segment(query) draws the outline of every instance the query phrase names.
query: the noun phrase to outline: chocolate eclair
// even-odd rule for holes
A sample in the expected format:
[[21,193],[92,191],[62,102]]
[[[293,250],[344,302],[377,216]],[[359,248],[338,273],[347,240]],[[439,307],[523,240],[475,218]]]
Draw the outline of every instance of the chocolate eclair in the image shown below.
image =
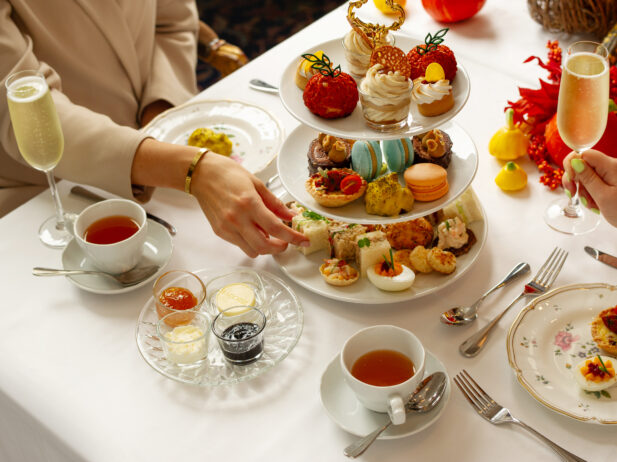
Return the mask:
[[412,141],[415,154],[415,158],[414,163],[434,163],[446,169],[451,161],[452,151],[452,143],[451,139],[447,133],[439,129],[435,129],[421,135],[414,136]]
[[311,142],[308,152],[308,166],[309,174],[311,175],[317,172],[319,168],[323,169],[342,168],[349,168],[351,161],[351,143],[347,140],[320,133],[318,137]]

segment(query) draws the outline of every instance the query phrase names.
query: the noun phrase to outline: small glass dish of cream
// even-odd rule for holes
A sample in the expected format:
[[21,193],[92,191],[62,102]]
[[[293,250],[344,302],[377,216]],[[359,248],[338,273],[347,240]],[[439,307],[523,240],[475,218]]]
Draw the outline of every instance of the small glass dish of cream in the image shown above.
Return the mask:
[[[249,269],[242,269],[215,277],[206,283],[207,303],[208,311],[213,317],[224,311],[228,317],[240,314],[245,311],[249,311],[247,307],[254,307],[264,311],[265,299],[265,291],[263,281],[257,272]],[[234,307],[238,308],[234,310],[229,310]]]
[[190,365],[197,364],[206,359],[208,353],[208,349],[210,325],[209,317],[203,313],[192,311],[187,313],[177,312],[173,312],[167,315],[157,322],[157,334],[162,345],[165,356],[167,361],[180,365]]

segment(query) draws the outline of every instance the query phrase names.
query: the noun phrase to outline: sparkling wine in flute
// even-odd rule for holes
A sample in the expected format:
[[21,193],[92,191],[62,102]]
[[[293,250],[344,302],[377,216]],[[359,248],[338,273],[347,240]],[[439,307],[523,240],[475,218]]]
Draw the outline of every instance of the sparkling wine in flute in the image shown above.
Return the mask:
[[594,53],[582,52],[571,56],[567,61],[563,69],[560,86],[557,119],[558,132],[566,145],[575,151],[580,152],[590,148],[598,142],[602,136],[606,126],[608,113],[607,108],[609,97],[609,74],[606,60]]
[[56,214],[44,222],[39,229],[39,237],[44,244],[56,248],[62,248],[69,242],[72,236],[65,226],[63,209],[58,194],[53,174],[53,170],[62,157],[64,146],[64,140],[60,121],[49,89],[45,78],[36,71],[20,71],[8,77],[6,83],[8,108],[18,148],[23,158],[34,168],[45,172],[49,183],[52,198],[55,205]]

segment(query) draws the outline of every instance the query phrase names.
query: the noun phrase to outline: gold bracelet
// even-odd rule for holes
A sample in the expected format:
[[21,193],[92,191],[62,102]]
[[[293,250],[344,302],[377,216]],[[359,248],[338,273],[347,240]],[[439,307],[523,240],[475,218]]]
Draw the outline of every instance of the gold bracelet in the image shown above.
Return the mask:
[[202,156],[206,154],[209,150],[206,148],[201,148],[194,157],[189,167],[185,180],[185,187],[184,189],[187,194],[191,194],[191,186],[192,176],[197,165],[200,160],[201,160]]

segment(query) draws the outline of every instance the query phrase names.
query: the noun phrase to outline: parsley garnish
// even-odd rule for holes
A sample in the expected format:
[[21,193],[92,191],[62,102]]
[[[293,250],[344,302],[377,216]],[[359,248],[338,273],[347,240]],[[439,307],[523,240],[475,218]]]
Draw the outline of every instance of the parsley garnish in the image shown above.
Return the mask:
[[448,220],[447,220],[443,223],[445,223],[446,230],[449,231],[450,229],[450,225]]
[[599,360],[601,364],[601,367],[598,368],[607,374],[609,374],[608,370],[605,365],[600,355],[597,355],[597,357]]
[[329,220],[321,215],[315,212],[309,210],[305,210],[302,214],[302,216],[311,220],[322,220],[328,222],[329,222]]
[[370,245],[371,243],[369,238],[364,238],[359,240],[358,241],[358,246],[359,248],[366,247],[370,247]]
[[389,249],[390,260],[389,262],[387,256],[383,255],[384,261],[387,265],[389,269],[394,269],[394,262],[392,248]]

